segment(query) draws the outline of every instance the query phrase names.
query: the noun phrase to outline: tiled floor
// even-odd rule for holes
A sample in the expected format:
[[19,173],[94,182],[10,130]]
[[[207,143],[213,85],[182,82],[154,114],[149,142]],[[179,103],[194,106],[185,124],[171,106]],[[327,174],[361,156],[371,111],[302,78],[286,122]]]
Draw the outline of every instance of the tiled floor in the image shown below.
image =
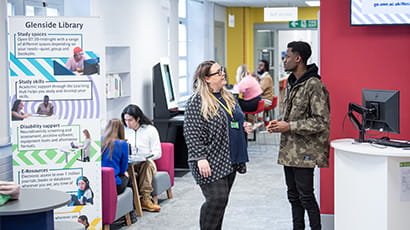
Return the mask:
[[[248,173],[243,175],[238,174],[232,190],[229,203],[225,215],[223,227],[224,230],[235,230],[242,229],[246,230],[259,229],[287,230],[292,228],[290,208],[286,196],[286,188],[283,178],[283,168],[276,163],[278,147],[278,138],[277,134],[258,133],[257,142],[249,142],[249,149],[250,161],[248,164]],[[175,178],[175,185],[173,189],[174,198],[167,200],[164,193],[160,198],[160,203],[162,210],[158,213],[154,213],[144,212],[144,217],[138,217],[138,221],[129,227],[122,227],[121,230],[195,230],[199,229],[199,211],[200,207],[203,202],[203,197],[199,188],[195,183],[190,173],[186,173],[184,176]]]

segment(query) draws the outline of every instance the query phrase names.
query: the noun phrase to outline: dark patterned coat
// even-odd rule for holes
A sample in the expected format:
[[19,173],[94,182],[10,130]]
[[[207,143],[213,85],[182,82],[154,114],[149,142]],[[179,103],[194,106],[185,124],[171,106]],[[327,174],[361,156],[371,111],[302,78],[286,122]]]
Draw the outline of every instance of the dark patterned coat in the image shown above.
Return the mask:
[[329,151],[330,110],[329,97],[328,91],[320,80],[320,76],[317,73],[318,70],[315,64],[309,65],[306,72],[299,80],[292,74],[288,79],[287,92],[284,101],[284,105],[279,120],[284,120],[290,124],[290,131],[282,133],[278,159],[278,163],[286,166],[295,167],[300,167],[313,168],[317,165],[319,167],[328,167]]
[[[206,121],[201,112],[201,96],[195,93],[189,100],[185,111],[184,128],[184,135],[188,150],[188,164],[194,178],[198,184],[205,184],[214,182],[224,177],[233,172],[231,164],[229,145],[229,140],[227,119],[223,109],[220,108],[219,112],[219,116],[213,117]],[[197,165],[197,161],[202,159],[207,159],[211,169],[211,176],[207,178],[201,176]]]

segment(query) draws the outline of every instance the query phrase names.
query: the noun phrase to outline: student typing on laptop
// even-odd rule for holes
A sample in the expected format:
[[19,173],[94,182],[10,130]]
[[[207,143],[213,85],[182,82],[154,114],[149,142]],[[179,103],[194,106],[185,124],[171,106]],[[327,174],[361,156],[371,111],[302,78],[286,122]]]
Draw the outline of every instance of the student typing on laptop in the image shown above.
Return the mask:
[[69,58],[66,64],[66,68],[67,68],[72,71],[81,72],[83,71],[84,67],[84,61],[85,59],[83,51],[80,47],[75,47],[73,50],[73,56]]
[[153,192],[152,181],[157,170],[154,160],[159,159],[162,155],[160,141],[158,132],[149,119],[145,116],[140,108],[135,105],[131,104],[125,107],[121,115],[122,121],[125,127],[125,137],[130,144],[132,149],[140,154],[146,155],[152,154],[152,158],[137,164],[134,169],[138,172],[138,187],[142,196],[141,201],[141,205],[144,210],[157,212],[160,211],[160,206],[153,203],[151,193]]

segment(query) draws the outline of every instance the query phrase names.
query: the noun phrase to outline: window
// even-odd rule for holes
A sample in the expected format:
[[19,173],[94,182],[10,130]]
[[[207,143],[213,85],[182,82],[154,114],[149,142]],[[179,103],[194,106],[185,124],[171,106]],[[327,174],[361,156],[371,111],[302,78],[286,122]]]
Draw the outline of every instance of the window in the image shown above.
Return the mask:
[[7,15],[10,16],[14,16],[15,15],[14,12],[14,8],[12,4],[11,3],[7,3]]
[[188,75],[188,61],[187,54],[188,56],[187,47],[187,21],[186,14],[187,16],[186,1],[188,0],[178,0],[178,15],[179,19],[178,34],[179,43],[178,48],[179,61],[178,65],[179,69],[179,92],[180,100],[184,100],[188,96],[190,95],[190,91]]
[[57,8],[45,7],[40,6],[26,5],[25,10],[26,8],[26,12],[25,15],[28,16],[59,16],[59,13]]

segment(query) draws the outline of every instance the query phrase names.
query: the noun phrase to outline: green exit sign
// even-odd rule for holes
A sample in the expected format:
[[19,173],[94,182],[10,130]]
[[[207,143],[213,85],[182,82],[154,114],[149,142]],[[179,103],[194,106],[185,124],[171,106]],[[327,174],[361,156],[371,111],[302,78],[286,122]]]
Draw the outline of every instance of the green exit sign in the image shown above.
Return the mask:
[[318,28],[318,20],[297,20],[295,21],[289,21],[289,28]]

